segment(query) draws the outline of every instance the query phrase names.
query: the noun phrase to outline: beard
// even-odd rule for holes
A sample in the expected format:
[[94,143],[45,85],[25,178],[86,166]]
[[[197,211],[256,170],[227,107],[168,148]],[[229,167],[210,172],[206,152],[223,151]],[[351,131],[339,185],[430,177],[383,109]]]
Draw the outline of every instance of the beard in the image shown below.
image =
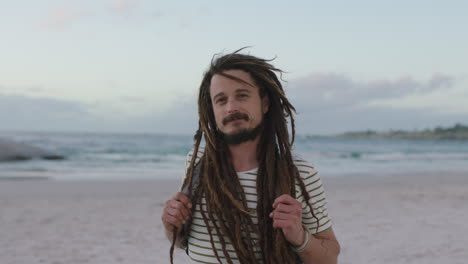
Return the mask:
[[221,131],[218,131],[221,137],[227,145],[238,145],[242,143],[256,139],[263,129],[263,123],[260,123],[258,126],[252,129],[244,129],[238,132],[228,134]]

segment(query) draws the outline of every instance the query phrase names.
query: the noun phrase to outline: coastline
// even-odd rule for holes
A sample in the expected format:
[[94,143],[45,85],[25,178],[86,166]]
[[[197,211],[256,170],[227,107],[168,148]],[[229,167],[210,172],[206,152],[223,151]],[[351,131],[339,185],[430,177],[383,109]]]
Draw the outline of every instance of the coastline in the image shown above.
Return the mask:
[[[2,263],[155,263],[168,263],[169,242],[165,238],[160,218],[164,203],[178,188],[180,181],[174,180],[78,181],[29,181],[5,181],[0,181],[0,254]],[[468,237],[464,235],[468,230],[468,226],[465,222],[468,217],[468,175],[461,173],[431,173],[407,176],[403,174],[374,177],[370,175],[364,176],[322,178],[328,201],[328,207],[333,223],[333,227],[342,247],[338,263],[464,263],[468,257]],[[187,258],[182,250],[176,250],[175,263],[186,263]]]

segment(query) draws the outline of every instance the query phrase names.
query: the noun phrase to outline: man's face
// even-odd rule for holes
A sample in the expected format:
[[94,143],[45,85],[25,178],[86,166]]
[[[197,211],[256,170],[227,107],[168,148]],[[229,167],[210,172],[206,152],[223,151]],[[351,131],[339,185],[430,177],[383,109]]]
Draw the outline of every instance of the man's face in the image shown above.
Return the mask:
[[262,99],[259,94],[259,90],[249,73],[241,70],[228,70],[223,73],[242,79],[246,84],[217,74],[212,77],[210,89],[210,93],[215,119],[219,130],[226,135],[233,135],[252,130],[260,125],[263,119],[263,115],[268,111],[268,100],[266,96]]

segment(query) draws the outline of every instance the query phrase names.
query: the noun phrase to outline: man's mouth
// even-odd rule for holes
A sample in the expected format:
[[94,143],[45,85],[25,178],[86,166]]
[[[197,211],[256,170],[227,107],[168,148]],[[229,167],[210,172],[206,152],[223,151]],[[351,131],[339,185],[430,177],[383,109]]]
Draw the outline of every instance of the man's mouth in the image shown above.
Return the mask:
[[248,121],[249,119],[248,115],[241,113],[235,113],[223,119],[223,125],[225,125],[230,122],[244,119],[242,120]]

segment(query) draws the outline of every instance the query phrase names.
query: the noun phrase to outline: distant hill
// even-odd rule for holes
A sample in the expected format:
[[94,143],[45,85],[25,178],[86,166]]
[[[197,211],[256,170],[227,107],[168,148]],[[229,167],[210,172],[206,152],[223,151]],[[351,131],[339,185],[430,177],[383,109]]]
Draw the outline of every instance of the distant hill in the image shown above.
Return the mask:
[[386,132],[379,132],[371,130],[354,132],[349,132],[337,135],[338,137],[353,138],[374,138],[397,139],[419,139],[442,140],[468,140],[468,126],[457,124],[452,127],[445,128],[441,127],[437,127],[434,129],[429,129],[418,131],[413,131],[393,130]]

